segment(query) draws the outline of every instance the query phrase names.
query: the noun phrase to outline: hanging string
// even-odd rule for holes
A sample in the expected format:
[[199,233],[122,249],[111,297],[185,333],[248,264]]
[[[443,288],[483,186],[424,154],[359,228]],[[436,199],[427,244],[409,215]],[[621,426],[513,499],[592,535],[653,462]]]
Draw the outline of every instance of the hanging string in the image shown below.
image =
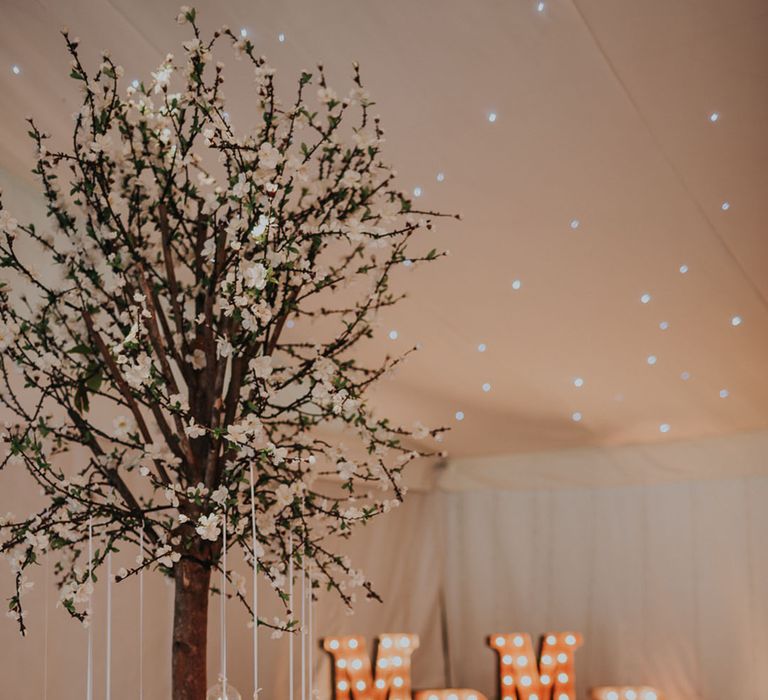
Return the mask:
[[314,675],[314,666],[313,662],[314,650],[314,639],[313,616],[314,603],[312,593],[312,566],[310,562],[308,576],[309,587],[308,594],[308,603],[309,607],[308,614],[308,678],[309,700],[313,700],[314,696],[314,685],[313,681]]
[[111,668],[112,646],[112,550],[107,540],[108,553],[107,551],[107,599],[106,603],[107,607],[106,612],[107,619],[106,628],[107,639],[106,640],[106,661],[105,676],[106,680],[105,699],[111,700]]
[[250,483],[251,517],[252,551],[253,599],[252,603],[253,615],[253,685],[254,689],[253,696],[254,700],[256,700],[259,692],[258,677],[258,580],[257,536],[255,506],[254,475],[253,464],[251,461],[250,468]]
[[224,514],[224,520],[222,528],[222,556],[221,579],[220,609],[220,678],[224,695],[224,700],[227,700],[227,693],[228,689],[227,680],[227,646],[226,623],[226,600],[227,582],[226,578],[227,566],[227,511],[225,507]]
[[[93,700],[93,620],[92,616],[93,608],[93,590],[91,589],[88,605],[88,618],[87,665],[87,700]],[[93,560],[92,521],[92,516],[89,515],[88,524],[88,584],[92,587]]]
[[44,619],[43,642],[44,647],[43,662],[43,699],[47,700],[48,678],[48,643],[49,621],[49,603],[48,598],[49,592],[48,588],[49,584],[49,569],[50,549],[46,549],[44,568]]
[[[289,611],[292,619],[294,614],[293,579],[294,574],[293,557],[293,551],[294,547],[293,540],[293,532],[291,531],[289,539],[289,549],[288,553],[289,557],[288,568],[288,597]],[[294,700],[294,641],[293,628],[291,627],[288,634],[289,644],[289,700]]]
[[144,562],[144,523],[142,519],[139,534],[139,563],[141,567],[138,574],[139,578],[139,699],[143,700],[143,628],[144,596],[143,568]]
[[301,619],[300,623],[301,663],[301,696],[302,700],[306,700],[306,631],[305,627],[306,615],[306,578],[304,564],[302,559],[301,578]]

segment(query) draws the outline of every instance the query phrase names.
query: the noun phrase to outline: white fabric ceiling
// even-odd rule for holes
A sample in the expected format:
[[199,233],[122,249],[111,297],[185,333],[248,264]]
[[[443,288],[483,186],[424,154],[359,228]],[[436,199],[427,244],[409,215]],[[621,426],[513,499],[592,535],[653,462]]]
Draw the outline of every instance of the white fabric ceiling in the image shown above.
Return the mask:
[[[768,211],[768,90],[768,4],[759,0],[646,0],[545,0],[542,12],[535,1],[367,1],[269,2],[197,2],[205,26],[243,27],[280,72],[287,92],[298,70],[322,60],[339,91],[347,90],[351,61],[358,60],[383,117],[389,158],[397,164],[405,188],[422,187],[424,207],[462,212],[463,222],[442,222],[432,238],[453,254],[422,273],[402,273],[412,298],[382,322],[380,344],[394,351],[420,341],[424,349],[379,396],[382,407],[406,421],[454,425],[445,447],[457,458],[699,439],[761,430],[768,427],[768,294],[766,218]],[[30,185],[31,150],[23,118],[32,113],[44,127],[63,139],[78,102],[58,28],[68,25],[91,61],[106,47],[125,68],[126,79],[147,76],[169,50],[179,54],[185,30],[175,24],[176,4],[167,0],[5,0],[0,28],[0,163],[15,194]],[[242,109],[243,91],[232,81],[226,91]],[[391,328],[400,333],[397,341],[386,339]]]

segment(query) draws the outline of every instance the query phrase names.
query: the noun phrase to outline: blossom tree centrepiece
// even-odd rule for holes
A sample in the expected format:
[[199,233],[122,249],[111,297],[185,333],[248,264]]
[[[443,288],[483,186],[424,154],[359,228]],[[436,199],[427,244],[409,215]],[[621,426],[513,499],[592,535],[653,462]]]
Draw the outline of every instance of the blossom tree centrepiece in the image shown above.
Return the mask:
[[[364,363],[356,349],[373,335],[377,315],[403,298],[391,285],[394,268],[433,260],[441,254],[413,245],[430,222],[394,185],[392,169],[381,160],[382,132],[356,68],[349,95],[339,97],[326,83],[322,69],[301,74],[293,98],[285,105],[277,96],[274,72],[249,41],[225,28],[206,38],[200,31],[195,10],[183,7],[178,19],[192,30],[181,60],[169,54],[147,82],[123,86],[123,70],[107,55],[91,70],[80,60],[77,40],[64,33],[82,100],[66,150],[58,150],[34,120],[29,132],[37,151],[35,170],[48,207],[45,227],[18,222],[5,202],[0,203],[0,346],[2,350],[3,470],[25,469],[44,494],[44,505],[32,515],[2,517],[0,544],[17,582],[9,611],[25,631],[24,602],[29,567],[52,554],[62,603],[73,616],[86,623],[97,570],[121,543],[144,543],[146,558],[117,575],[118,582],[149,567],[174,578],[173,699],[200,700],[206,692],[206,630],[211,572],[221,566],[222,532],[280,592],[290,567],[312,567],[314,585],[335,589],[347,604],[353,604],[356,586],[374,596],[372,585],[327,543],[330,536],[346,536],[351,527],[395,506],[405,493],[401,478],[405,465],[436,448],[425,444],[442,430],[396,426],[369,406],[368,390],[402,360],[402,356]],[[214,57],[224,47],[250,66],[255,83],[248,129],[237,129],[226,110],[224,70]],[[295,612],[287,609],[286,628],[295,628]]]

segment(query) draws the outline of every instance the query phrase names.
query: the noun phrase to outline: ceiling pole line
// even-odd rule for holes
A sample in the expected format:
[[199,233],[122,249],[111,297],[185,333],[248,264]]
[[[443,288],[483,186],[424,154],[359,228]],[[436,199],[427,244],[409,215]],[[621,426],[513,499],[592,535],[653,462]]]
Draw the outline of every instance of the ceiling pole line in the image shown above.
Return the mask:
[[768,312],[768,299],[750,276],[737,256],[726,241],[721,235],[707,214],[699,200],[691,190],[682,174],[666,151],[661,142],[648,122],[634,97],[611,60],[602,44],[580,8],[577,0],[571,0],[571,4],[591,38],[595,46],[647,132],[656,148],[701,217],[706,223],[706,227],[723,250],[737,268],[764,308]]

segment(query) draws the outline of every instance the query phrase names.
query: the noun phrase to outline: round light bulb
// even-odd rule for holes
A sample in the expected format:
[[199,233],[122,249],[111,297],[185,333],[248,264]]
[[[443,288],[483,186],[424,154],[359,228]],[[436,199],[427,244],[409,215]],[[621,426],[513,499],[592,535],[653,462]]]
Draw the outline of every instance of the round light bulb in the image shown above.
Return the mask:
[[220,681],[206,691],[206,700],[242,700],[242,696],[238,690],[228,682],[224,683]]
[[643,293],[640,298],[641,303],[646,304],[648,304],[651,300],[651,295],[648,293]]
[[497,114],[494,112],[490,112],[487,117],[487,118],[490,123],[494,123],[497,119]]
[[659,425],[659,429],[661,433],[665,433],[669,432],[671,426],[667,423],[663,423]]
[[669,328],[669,324],[667,321],[663,321],[659,323],[659,328],[662,330],[666,330]]
[[399,335],[397,330],[391,330],[388,335],[389,339],[391,340],[395,340],[397,339]]
[[418,186],[413,189],[413,193],[414,197],[420,197],[422,194],[422,188]]
[[19,65],[15,64],[14,63],[11,67],[11,72],[15,75],[20,75],[21,73],[21,69]]
[[482,352],[481,353],[486,351],[487,347],[485,343],[480,343],[477,347],[478,352]]
[[682,274],[686,274],[689,270],[689,268],[687,264],[681,264],[679,268],[679,272]]
[[491,384],[486,382],[482,385],[482,389],[484,393],[490,392],[491,388]]
[[573,384],[576,388],[580,388],[584,385],[584,381],[583,378],[579,377],[575,377],[573,380]]
[[720,398],[727,398],[729,395],[729,391],[726,389],[721,389],[719,393]]
[[736,315],[731,318],[731,325],[735,327],[739,326],[742,322],[742,318],[740,316]]
[[649,355],[646,360],[648,365],[653,366],[657,363],[657,357],[654,355]]
[[571,229],[574,230],[578,229],[580,225],[580,223],[579,219],[575,218],[571,220],[569,224]]
[[728,201],[724,201],[721,205],[721,210],[724,211],[728,211],[730,208],[730,204]]
[[512,287],[514,290],[518,290],[522,287],[522,283],[520,279],[514,279],[512,283]]
[[437,172],[436,178],[437,182],[443,182],[445,179],[445,175],[443,172],[439,172],[438,174]]
[[465,417],[465,414],[461,411],[457,411],[455,414],[455,419],[458,421],[463,421]]
[[582,413],[577,411],[572,413],[571,417],[574,422],[580,422],[582,419]]
[[284,32],[283,34],[282,32],[278,34],[278,40],[280,43],[284,43],[286,38]]
[[710,122],[714,123],[718,121],[720,117],[719,113],[718,112],[714,112],[710,114],[709,118]]

